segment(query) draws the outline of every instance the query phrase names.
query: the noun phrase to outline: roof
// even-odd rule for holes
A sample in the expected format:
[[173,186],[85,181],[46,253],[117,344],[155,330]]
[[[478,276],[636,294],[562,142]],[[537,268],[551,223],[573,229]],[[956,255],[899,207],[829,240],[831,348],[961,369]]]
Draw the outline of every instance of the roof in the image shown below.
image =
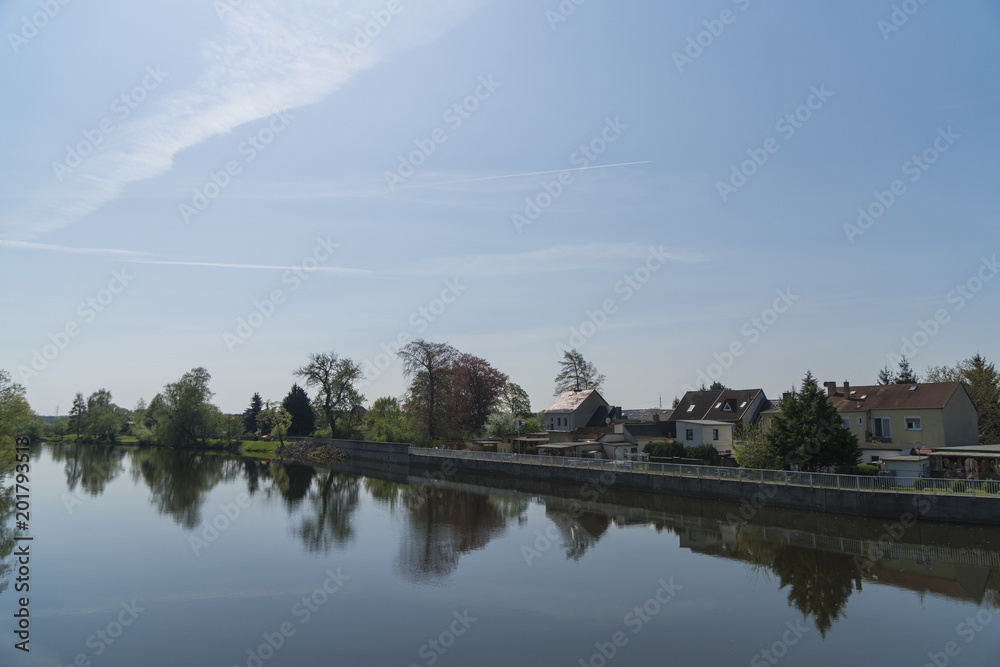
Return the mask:
[[889,462],[924,462],[929,460],[929,456],[898,456],[894,457],[889,457],[881,459],[882,461]]
[[622,409],[622,413],[623,417],[631,421],[642,422],[654,422],[654,415],[659,415],[660,421],[668,421],[673,410],[669,409],[655,408],[649,408],[647,409]]
[[600,398],[602,402],[606,403],[595,388],[581,391],[570,391],[564,392],[558,396],[554,402],[545,412],[572,412],[579,408],[588,397],[592,394],[596,394]]
[[628,431],[630,435],[636,438],[655,438],[657,439],[667,437],[667,426],[666,422],[650,422],[646,423],[633,423],[625,424],[623,429]]
[[710,426],[734,426],[733,422],[728,421],[712,420],[681,419],[677,419],[677,423],[689,423]]
[[839,388],[828,400],[841,412],[846,412],[881,409],[939,409],[944,407],[961,387],[961,382],[946,382],[942,383],[924,383],[883,385],[850,387],[850,396],[845,396],[843,388]]
[[692,391],[685,393],[669,420],[675,421],[686,420],[684,421],[711,419],[728,422],[741,421],[759,394],[763,396],[763,389],[750,389],[746,390],[720,390]]

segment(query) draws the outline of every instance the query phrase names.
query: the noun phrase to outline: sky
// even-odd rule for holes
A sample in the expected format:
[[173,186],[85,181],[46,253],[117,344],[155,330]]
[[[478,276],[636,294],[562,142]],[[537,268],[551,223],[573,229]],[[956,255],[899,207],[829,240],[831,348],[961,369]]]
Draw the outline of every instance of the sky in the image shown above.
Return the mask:
[[4,284],[0,360],[39,414],[67,414],[74,395],[107,388],[120,406],[132,407],[196,366],[209,369],[217,406],[241,413],[254,393],[280,401],[310,353],[335,351],[364,365],[366,400],[404,394],[407,385],[394,354],[400,343],[423,337],[484,358],[527,390],[537,411],[550,405],[562,351],[575,347],[607,377],[602,395],[625,408],[653,407],[715,378],[733,388],[762,388],[772,398],[800,383],[808,369],[820,380],[872,384],[879,369],[905,352],[918,372],[979,354],[1000,359],[996,158],[1000,144],[1000,5],[990,0],[814,3],[749,0],[678,1],[538,0],[107,0],[97,3],[10,0],[1,4],[0,279]]

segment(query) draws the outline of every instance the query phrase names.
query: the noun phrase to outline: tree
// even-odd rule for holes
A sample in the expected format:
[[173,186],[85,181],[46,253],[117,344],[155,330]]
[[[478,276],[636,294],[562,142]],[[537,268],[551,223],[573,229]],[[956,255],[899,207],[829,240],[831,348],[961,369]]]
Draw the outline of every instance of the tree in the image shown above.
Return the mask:
[[244,426],[245,430],[249,433],[257,433],[259,430],[259,418],[260,414],[263,409],[263,400],[259,393],[255,392],[251,400],[251,405],[243,412]]
[[81,392],[77,393],[74,399],[70,412],[70,427],[76,434],[78,441],[85,427],[87,412],[87,404]]
[[411,442],[413,438],[413,428],[410,418],[405,414],[395,397],[380,397],[372,405],[365,415],[361,427],[364,437],[368,440],[376,442],[389,442],[402,443]]
[[574,349],[565,351],[563,359],[560,363],[560,370],[555,379],[556,386],[555,391],[556,396],[566,391],[581,391],[589,389],[600,389],[606,380],[604,375],[598,373],[595,366],[591,363],[586,361],[580,352]]
[[485,360],[470,354],[457,354],[453,360],[450,371],[451,379],[447,403],[448,414],[459,431],[472,434],[478,432],[484,425],[488,417],[498,403],[508,377],[493,367]]
[[672,409],[676,409],[679,405],[680,404],[680,400],[676,395],[673,399],[672,404]]
[[451,379],[451,363],[457,355],[457,350],[446,343],[434,343],[419,339],[406,345],[396,354],[402,362],[404,377],[411,379],[408,404],[424,412],[427,437],[433,441],[437,434],[434,426],[441,418],[439,413]]
[[715,391],[724,391],[729,389],[727,386],[718,381],[713,381],[708,390]]
[[282,448],[284,444],[284,438],[288,435],[289,429],[292,423],[292,415],[281,405],[268,401],[260,416],[261,419],[269,428],[271,436],[278,439]]
[[919,377],[912,369],[906,356],[904,354],[898,363],[898,367],[899,369],[895,379],[895,384],[915,384],[919,383]]
[[781,458],[785,466],[798,465],[799,469],[807,471],[820,471],[840,465],[855,465],[861,461],[861,453],[856,437],[845,427],[837,409],[828,401],[825,392],[821,391],[812,373],[808,371],[799,391],[794,391],[780,402],[782,414],[775,417],[766,434],[766,442]]
[[318,386],[318,394],[315,400],[317,407],[330,428],[332,437],[338,437],[337,422],[345,416],[350,416],[364,401],[364,396],[359,393],[354,384],[359,382],[363,375],[360,365],[346,357],[341,358],[335,352],[310,354],[308,364],[296,370],[294,374],[304,379],[307,386]]
[[31,419],[34,415],[25,397],[25,391],[24,387],[12,381],[10,375],[4,370],[0,369],[0,479],[6,473],[12,471],[15,460],[15,437],[19,436],[18,429],[19,425]]
[[[176,382],[166,385],[161,396],[161,405],[156,416],[156,439],[159,444],[178,446],[190,446],[205,445],[217,425],[219,411],[209,402],[213,394],[208,387],[211,377],[206,369],[199,367],[186,373]],[[155,398],[150,407],[156,402]]]
[[500,395],[499,406],[502,412],[507,412],[522,417],[529,417],[533,416],[530,405],[530,398],[525,390],[515,383],[508,381],[504,387]]
[[765,430],[757,423],[744,428],[740,440],[734,442],[732,451],[737,463],[742,467],[756,469],[779,469],[783,466],[781,456],[776,452],[768,441]]
[[915,384],[919,383],[919,376],[913,371],[908,359],[904,354],[898,362],[898,371],[894,374],[887,365],[880,370],[877,377],[877,383],[880,385],[903,384]]
[[87,401],[87,422],[85,431],[88,438],[101,442],[114,442],[118,433],[122,430],[124,421],[121,409],[112,402],[112,394],[103,388],[91,394]]
[[1000,444],[1000,376],[992,363],[988,363],[984,357],[978,353],[973,357],[966,360],[960,364],[963,380],[975,406],[978,412],[979,439],[981,444]]
[[981,444],[1000,444],[1000,377],[993,364],[989,362],[978,352],[975,356],[960,362],[953,367],[944,366],[928,368],[927,375],[927,382],[963,382],[978,412],[978,424],[979,440]]
[[289,393],[284,399],[282,405],[292,418],[287,434],[294,436],[310,436],[315,429],[315,415],[312,404],[306,391],[294,383]]

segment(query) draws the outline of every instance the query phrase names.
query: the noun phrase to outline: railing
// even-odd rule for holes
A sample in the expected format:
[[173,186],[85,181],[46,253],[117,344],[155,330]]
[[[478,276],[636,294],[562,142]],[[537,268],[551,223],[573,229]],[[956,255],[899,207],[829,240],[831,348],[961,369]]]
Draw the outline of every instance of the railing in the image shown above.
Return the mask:
[[448,450],[412,447],[408,450],[411,455],[417,455],[582,469],[620,473],[648,474],[725,481],[836,489],[843,491],[870,492],[915,492],[939,495],[1000,496],[1000,480],[960,480],[846,475],[822,473],[657,463],[626,460],[613,460],[515,454],[461,450]]

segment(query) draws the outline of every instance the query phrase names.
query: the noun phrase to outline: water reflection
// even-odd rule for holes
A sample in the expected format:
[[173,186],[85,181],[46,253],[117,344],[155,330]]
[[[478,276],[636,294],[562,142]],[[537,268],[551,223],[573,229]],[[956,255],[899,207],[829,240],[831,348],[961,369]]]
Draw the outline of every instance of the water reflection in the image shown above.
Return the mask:
[[[433,481],[404,469],[364,469],[364,477],[351,464],[334,470],[205,454],[197,451],[148,448],[129,451],[96,445],[50,446],[51,459],[63,464],[67,488],[98,496],[128,468],[134,483],[149,487],[151,506],[191,531],[199,527],[208,494],[220,483],[239,482],[262,503],[282,504],[289,517],[289,531],[309,553],[324,554],[347,546],[356,538],[358,509],[364,497],[402,520],[395,571],[408,582],[439,583],[454,573],[464,555],[483,548],[513,527],[526,523],[530,506],[542,506],[568,560],[578,562],[587,557],[613,526],[642,526],[677,535],[681,548],[745,563],[748,568],[769,578],[786,594],[789,606],[807,617],[824,636],[843,617],[848,599],[874,583],[982,605],[1000,602],[1000,531],[930,524],[909,529],[901,538],[880,542],[883,522],[783,511],[764,514],[750,522],[733,523],[730,505],[659,496],[643,496],[610,490],[597,502],[581,502],[577,489],[521,480],[470,478]],[[9,585],[13,511],[12,489],[0,489],[0,593]]]

